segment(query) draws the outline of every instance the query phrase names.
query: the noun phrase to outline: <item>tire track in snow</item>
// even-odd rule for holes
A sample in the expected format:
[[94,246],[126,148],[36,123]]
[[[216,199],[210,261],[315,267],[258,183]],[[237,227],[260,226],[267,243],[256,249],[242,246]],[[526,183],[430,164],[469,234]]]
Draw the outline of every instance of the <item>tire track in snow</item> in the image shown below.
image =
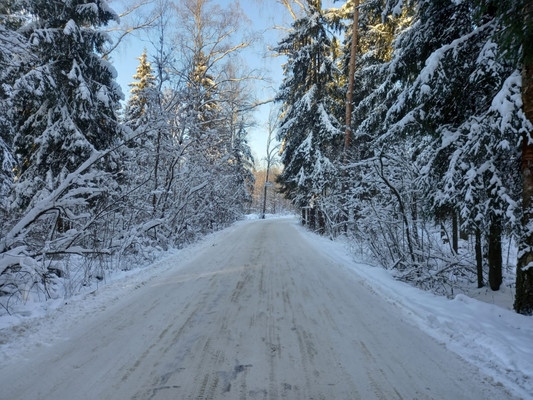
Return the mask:
[[502,388],[491,384],[476,370],[394,314],[394,308],[366,289],[354,275],[332,263],[318,251],[310,247],[289,220],[267,221],[244,224],[231,231],[188,263],[136,290],[118,306],[106,308],[74,329],[64,342],[36,351],[31,359],[3,365],[0,369],[1,398],[55,400],[59,399],[100,400],[112,399],[159,400],[194,399],[231,400],[304,400],[410,399],[511,398]]

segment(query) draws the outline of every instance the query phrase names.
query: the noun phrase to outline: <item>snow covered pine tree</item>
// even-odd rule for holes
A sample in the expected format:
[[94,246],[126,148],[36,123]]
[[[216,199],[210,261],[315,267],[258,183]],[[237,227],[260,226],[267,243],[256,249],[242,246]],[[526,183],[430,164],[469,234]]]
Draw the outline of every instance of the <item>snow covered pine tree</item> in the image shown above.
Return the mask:
[[[98,28],[119,18],[110,8],[106,0],[96,2],[85,0],[20,0],[20,14],[25,24],[19,29],[26,50],[5,72],[11,79],[7,118],[14,133],[13,150],[16,157],[15,179],[11,196],[10,212],[19,219],[6,228],[6,233],[0,242],[0,257],[5,257],[0,274],[4,278],[0,284],[19,286],[18,278],[32,280],[27,287],[40,287],[52,274],[63,275],[59,259],[72,253],[85,254],[110,254],[105,246],[112,246],[111,230],[105,229],[111,222],[110,213],[117,204],[110,200],[120,188],[117,181],[119,171],[118,158],[112,149],[123,137],[123,131],[116,114],[122,94],[115,80],[116,72],[109,62],[101,57],[110,38]],[[25,266],[18,266],[16,260],[24,260]],[[48,297],[51,291],[41,288]],[[89,271],[86,276],[95,276]]]
[[289,58],[284,68],[285,76],[276,100],[282,102],[281,116],[277,138],[282,142],[281,152],[284,169],[277,181],[282,184],[282,191],[298,208],[311,211],[309,221],[312,229],[317,228],[321,230],[325,227],[321,214],[324,210],[323,206],[328,189],[335,185],[337,173],[336,165],[342,153],[343,134],[340,123],[332,112],[338,108],[332,92],[335,88],[331,83],[338,72],[332,56],[332,40],[326,29],[326,22],[321,9],[312,1],[308,1],[307,14],[294,22],[292,31],[279,45],[276,50]]
[[[24,2],[26,11],[32,18],[22,31],[27,38],[31,55],[20,67],[11,98],[10,118],[15,129],[14,148],[19,160],[17,176],[15,204],[22,208],[28,206],[34,195],[43,189],[49,190],[57,187],[63,176],[73,171],[94,152],[109,149],[121,136],[122,130],[118,122],[115,111],[123,94],[115,81],[116,73],[111,64],[99,56],[109,39],[107,35],[95,28],[114,20],[118,22],[118,17],[108,6],[107,1],[92,2],[85,0],[77,0],[66,2],[58,0],[33,0]],[[105,168],[109,170],[117,169],[115,162],[108,158]]]

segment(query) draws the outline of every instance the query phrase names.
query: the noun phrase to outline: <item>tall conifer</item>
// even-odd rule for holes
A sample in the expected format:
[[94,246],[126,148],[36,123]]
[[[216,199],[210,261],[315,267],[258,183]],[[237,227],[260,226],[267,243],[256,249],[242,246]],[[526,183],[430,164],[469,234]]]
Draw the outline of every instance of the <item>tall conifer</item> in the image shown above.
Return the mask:
[[138,58],[139,62],[136,73],[133,77],[134,81],[129,84],[131,88],[129,97],[125,112],[125,119],[129,126],[137,127],[142,122],[142,118],[146,113],[153,96],[153,90],[155,87],[155,77],[150,62],[149,63],[146,49],[145,48],[142,55]]
[[[22,31],[28,41],[31,57],[21,63],[11,97],[10,118],[15,128],[14,149],[19,159],[15,204],[24,208],[34,195],[44,188],[51,190],[57,186],[65,174],[72,172],[94,152],[109,149],[122,134],[116,115],[122,93],[115,80],[116,72],[109,62],[100,57],[109,38],[100,28],[112,21],[118,21],[118,17],[109,7],[107,1],[90,2],[86,0],[63,1],[59,0],[33,0],[24,2],[26,11],[33,17]],[[109,170],[116,170],[116,162],[108,159],[105,168]]]
[[318,205],[325,191],[333,186],[336,178],[336,165],[342,150],[343,131],[336,117],[339,110],[335,95],[336,87],[329,84],[335,81],[334,77],[338,72],[332,55],[333,49],[331,36],[327,32],[327,24],[321,10],[313,2],[309,2],[307,14],[294,22],[292,32],[279,45],[276,51],[289,57],[285,68],[285,76],[277,100],[283,103],[279,129],[278,138],[282,143],[282,161],[285,167],[279,179],[283,186],[283,190],[300,208]]

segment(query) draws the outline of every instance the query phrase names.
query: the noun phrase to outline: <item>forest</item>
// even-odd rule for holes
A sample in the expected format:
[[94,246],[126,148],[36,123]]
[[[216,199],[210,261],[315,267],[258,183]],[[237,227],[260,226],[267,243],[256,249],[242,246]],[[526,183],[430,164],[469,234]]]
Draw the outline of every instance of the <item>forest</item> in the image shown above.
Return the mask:
[[[445,0],[417,1],[355,1],[344,2],[337,8],[323,9],[320,1],[308,1],[301,5],[305,11],[293,24],[290,32],[275,49],[287,57],[283,82],[276,98],[282,105],[278,132],[284,169],[278,180],[284,193],[302,210],[302,220],[313,229],[333,238],[344,234],[365,255],[393,272],[397,278],[427,290],[449,296],[463,283],[489,286],[492,291],[500,290],[504,268],[516,273],[514,310],[531,316],[533,309],[532,163],[533,79],[533,3],[526,1]],[[511,247],[518,249],[514,258],[509,255]]]
[[[149,6],[151,11],[135,25],[119,25],[120,18],[107,1],[65,0],[1,0],[0,5],[0,148],[1,165],[0,220],[0,304],[9,312],[10,306],[31,296],[42,300],[75,294],[81,288],[102,280],[114,269],[126,270],[154,259],[156,255],[171,248],[179,248],[238,220],[249,208],[253,179],[251,154],[246,138],[252,108],[246,72],[236,67],[236,52],[249,44],[236,39],[240,16],[239,12],[202,1],[136,3],[126,14],[142,6]],[[117,82],[112,53],[117,39],[133,31],[148,32],[153,36],[150,56],[144,51],[139,57],[137,72],[131,79],[127,102]]]
[[[294,21],[271,51],[283,59],[283,80],[274,101],[280,109],[275,128],[282,168],[277,177],[276,189],[298,210],[305,226],[331,238],[345,237],[363,255],[393,271],[397,278],[442,295],[452,296],[458,281],[497,291],[503,283],[503,271],[512,265],[516,292],[515,311],[533,315],[533,49],[533,4],[526,0],[362,0],[336,1],[327,9],[320,0],[280,0]],[[112,269],[128,269],[153,259],[159,252],[187,245],[208,233],[226,227],[260,204],[261,185],[254,187],[254,161],[246,138],[257,105],[252,82],[259,78],[238,56],[254,39],[238,35],[244,16],[237,3],[224,7],[209,0],[141,1],[119,15],[106,0],[0,0],[0,307],[9,312],[11,306],[35,296],[43,300],[71,293],[102,280]],[[123,38],[133,33],[150,36],[150,47],[141,53],[126,102],[117,81],[112,53]],[[120,23],[141,6],[152,10],[134,25]],[[511,247],[518,249],[513,260],[506,254]]]

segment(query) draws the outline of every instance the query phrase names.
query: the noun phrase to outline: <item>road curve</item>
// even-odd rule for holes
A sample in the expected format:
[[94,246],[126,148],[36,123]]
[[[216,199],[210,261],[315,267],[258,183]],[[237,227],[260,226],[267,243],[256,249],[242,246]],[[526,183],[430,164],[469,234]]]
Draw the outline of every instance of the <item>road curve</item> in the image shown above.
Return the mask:
[[163,399],[322,399],[326,400],[385,399],[506,399],[511,397],[505,390],[396,314],[394,308],[362,285],[356,274],[334,264],[306,241],[292,219],[247,222],[219,237],[218,241],[187,264],[135,291],[131,295],[72,328],[67,340],[36,350],[30,358],[0,366],[0,399],[46,400]]

